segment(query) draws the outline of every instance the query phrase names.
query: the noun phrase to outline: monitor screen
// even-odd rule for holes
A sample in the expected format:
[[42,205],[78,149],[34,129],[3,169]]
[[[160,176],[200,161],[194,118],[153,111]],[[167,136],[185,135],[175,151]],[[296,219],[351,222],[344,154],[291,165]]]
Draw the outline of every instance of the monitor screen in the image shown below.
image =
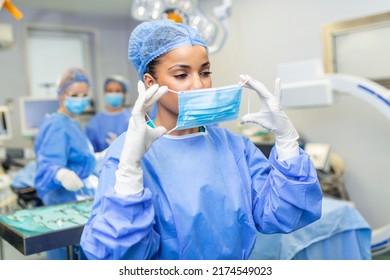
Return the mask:
[[8,107],[4,106],[0,106],[0,140],[4,140],[9,139],[12,137],[12,131],[10,121],[10,116],[9,112]]
[[21,131],[22,135],[27,137],[36,136],[39,128],[43,121],[46,115],[51,113],[56,112],[59,106],[59,102],[57,98],[49,97],[45,98],[31,97],[20,97],[20,108],[21,118],[20,116],[21,124]]

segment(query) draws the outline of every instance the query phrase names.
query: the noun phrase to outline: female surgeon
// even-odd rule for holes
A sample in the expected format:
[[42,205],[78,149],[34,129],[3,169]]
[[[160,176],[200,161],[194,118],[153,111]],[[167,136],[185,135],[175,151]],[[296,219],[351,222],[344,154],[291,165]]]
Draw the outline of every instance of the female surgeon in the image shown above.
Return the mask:
[[[276,143],[268,160],[250,140],[218,126],[198,125],[194,127],[178,130],[177,125],[182,113],[178,108],[187,110],[185,99],[191,103],[191,96],[198,96],[198,101],[215,102],[202,93],[203,89],[212,87],[208,48],[196,32],[188,26],[167,20],[140,23],[132,32],[129,42],[129,59],[136,69],[141,80],[138,85],[139,96],[133,108],[128,130],[114,141],[107,152],[90,218],[83,231],[80,244],[87,259],[248,259],[256,240],[256,232],[269,233],[288,233],[307,225],[320,218],[322,194],[315,169],[309,157],[297,144],[298,134],[285,113],[281,110],[278,83],[275,94],[271,94],[261,83],[246,75],[240,75],[241,83],[257,92],[264,105],[259,112],[242,117],[242,123],[253,122],[264,126],[275,134]],[[158,112],[154,124],[144,122],[144,114],[158,99]],[[185,96],[184,103],[179,99]]]
[[56,113],[47,116],[40,128],[36,138],[34,147],[37,161],[37,173],[35,179],[35,187],[39,196],[45,205],[49,205],[63,203],[72,201],[76,201],[76,192],[80,190],[84,185],[82,179],[88,178],[92,173],[96,164],[95,155],[87,138],[76,117],[84,111],[89,103],[89,81],[84,70],[77,68],[71,68],[66,71],[59,80],[58,91],[59,107]]
[[[78,200],[78,195],[87,193],[83,179],[87,179],[91,175],[94,170],[96,162],[94,153],[90,143],[79,123],[75,117],[83,112],[89,104],[89,81],[84,70],[77,68],[70,68],[64,72],[59,81],[57,92],[58,92],[59,106],[57,112],[48,115],[40,127],[34,146],[37,166],[35,181],[35,188],[44,205],[50,205],[64,203]],[[66,256],[66,249],[48,251],[48,259],[64,259]]]
[[128,123],[131,113],[130,109],[124,107],[126,94],[128,91],[128,83],[124,77],[117,75],[113,75],[108,77],[104,83],[104,97],[106,105],[106,111],[97,114],[91,118],[86,127],[86,133],[92,144],[95,152],[101,152],[106,149],[113,140],[119,135],[126,131],[128,126]]

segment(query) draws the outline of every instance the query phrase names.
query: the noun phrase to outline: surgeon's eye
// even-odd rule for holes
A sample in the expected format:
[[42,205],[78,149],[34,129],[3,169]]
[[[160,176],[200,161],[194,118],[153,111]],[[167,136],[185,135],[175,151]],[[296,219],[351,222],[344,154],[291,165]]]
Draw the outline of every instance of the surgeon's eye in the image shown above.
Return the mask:
[[203,71],[205,72],[201,72],[201,76],[205,78],[210,77],[212,73],[211,71]]
[[183,74],[179,74],[174,76],[175,78],[180,79],[184,79],[188,77],[188,74],[184,73]]
[[88,93],[78,93],[74,92],[76,93],[71,93],[68,95],[69,97],[82,98],[88,97]]

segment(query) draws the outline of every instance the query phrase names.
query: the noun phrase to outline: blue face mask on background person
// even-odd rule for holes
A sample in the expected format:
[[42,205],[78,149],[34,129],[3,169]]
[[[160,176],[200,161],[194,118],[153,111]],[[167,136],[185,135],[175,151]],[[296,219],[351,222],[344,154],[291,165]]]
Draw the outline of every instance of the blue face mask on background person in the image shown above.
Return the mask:
[[235,119],[239,116],[242,88],[241,84],[229,86],[185,91],[178,92],[178,103],[179,113],[176,125],[176,127],[170,131],[179,130],[217,123]]
[[106,93],[105,96],[105,102],[111,106],[111,107],[116,108],[120,106],[123,103],[124,97],[122,93]]
[[89,104],[89,98],[87,97],[67,97],[65,100],[64,106],[70,113],[78,115],[85,111],[86,108]]

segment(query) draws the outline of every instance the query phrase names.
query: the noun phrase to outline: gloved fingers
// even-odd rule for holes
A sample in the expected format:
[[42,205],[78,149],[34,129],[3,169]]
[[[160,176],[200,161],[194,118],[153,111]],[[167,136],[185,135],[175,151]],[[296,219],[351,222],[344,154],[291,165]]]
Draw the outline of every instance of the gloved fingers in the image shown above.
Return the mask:
[[153,85],[146,90],[146,96],[147,94],[146,100],[149,101],[154,97],[152,96],[154,96],[159,93],[160,89],[165,88],[167,87],[163,86],[165,87],[161,87],[157,84],[155,84]]
[[281,82],[280,77],[279,77],[275,79],[275,83],[274,94],[275,97],[280,103],[281,99]]
[[273,95],[263,84],[256,80],[252,78],[248,75],[240,75],[240,80],[244,87],[251,89],[257,92],[258,96],[262,99],[268,99],[272,98]]
[[72,171],[72,173],[69,173],[69,179],[72,183],[72,184],[80,186],[84,185],[83,184],[81,180],[77,174]]
[[245,74],[241,74],[240,76],[239,74],[240,80],[239,84],[240,82],[244,87],[248,87],[247,82],[252,78],[249,75]]
[[166,128],[162,126],[157,126],[159,127],[151,128],[148,127],[149,131],[151,137],[150,137],[152,140],[152,142],[158,138],[163,135],[167,132],[167,130]]
[[[106,153],[108,148],[106,148],[106,149],[100,152],[94,153],[94,156],[97,161],[99,161],[103,159]],[[106,141],[109,145],[113,142],[112,141],[109,143]]]
[[148,136],[150,136],[146,138],[146,149],[150,149],[149,148],[153,142],[161,136],[167,133],[167,129],[161,126],[157,126],[159,127],[152,128],[148,127]]
[[243,74],[238,77],[240,77],[240,81],[239,82],[244,88],[248,88],[249,89],[254,90],[248,83],[249,80],[252,79],[250,76],[245,74],[245,75]]
[[155,103],[164,95],[168,92],[168,88],[166,86],[162,86],[158,88],[157,92],[156,92],[152,95],[149,96],[151,97],[148,97],[146,103],[146,107],[149,108]]
[[[146,109],[145,105],[147,98],[147,91],[143,82],[139,80],[138,85],[138,92],[139,94],[132,111],[132,115],[130,119],[128,128],[132,127],[136,127],[145,122],[145,117]],[[155,85],[150,88],[149,87],[149,92],[155,90],[157,91],[159,85]]]
[[139,114],[143,116],[146,112],[146,104],[147,100],[157,92],[159,88],[158,84],[155,84],[146,90],[144,83],[140,80],[138,83],[138,92],[139,94],[137,99],[134,105],[132,112],[133,115]]
[[142,114],[146,99],[147,96],[145,92],[145,86],[143,82],[139,80],[138,85],[138,97],[135,103],[132,111],[132,115]]
[[241,124],[252,123],[256,123],[260,125],[261,125],[261,118],[260,118],[258,113],[250,113],[248,114],[247,114],[242,117],[241,116],[240,122]]
[[243,125],[247,123],[255,123],[263,127],[268,130],[273,132],[274,130],[274,128],[272,124],[272,121],[268,120],[263,114],[259,113],[252,113],[244,115],[239,122]]
[[69,172],[64,182],[64,187],[69,190],[72,191],[76,191],[82,188],[83,187],[83,183],[76,173],[75,174],[72,170],[71,172]]

